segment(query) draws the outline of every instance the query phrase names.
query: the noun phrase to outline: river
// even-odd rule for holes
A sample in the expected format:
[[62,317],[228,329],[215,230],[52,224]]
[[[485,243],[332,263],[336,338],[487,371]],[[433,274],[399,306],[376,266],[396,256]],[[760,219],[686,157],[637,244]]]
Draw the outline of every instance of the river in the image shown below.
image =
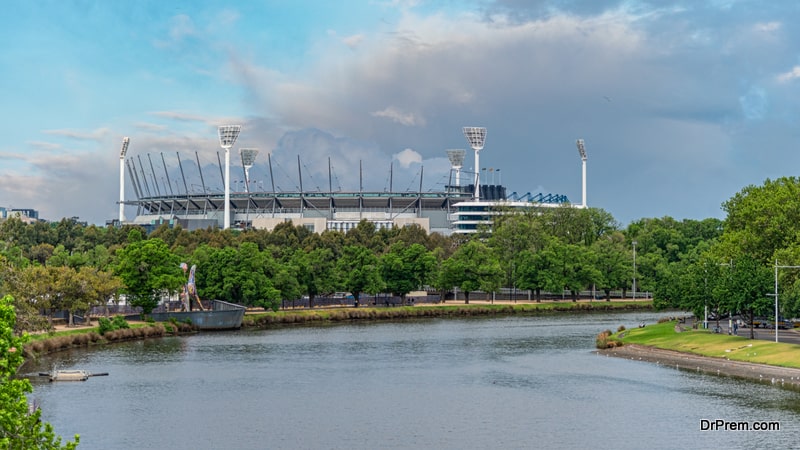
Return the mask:
[[[23,367],[23,372],[34,373],[56,369],[82,369],[110,374],[83,382],[49,383],[35,376],[33,398],[42,406],[44,418],[64,437],[81,434],[81,449],[343,449],[652,448],[790,448],[800,446],[800,393],[771,385],[679,370],[661,365],[597,355],[593,352],[595,336],[602,330],[653,322],[664,314],[639,312],[491,318],[441,319],[290,327],[210,333],[133,342],[59,353]],[[780,430],[762,431],[703,430],[719,420],[755,426],[764,422],[778,422]]]

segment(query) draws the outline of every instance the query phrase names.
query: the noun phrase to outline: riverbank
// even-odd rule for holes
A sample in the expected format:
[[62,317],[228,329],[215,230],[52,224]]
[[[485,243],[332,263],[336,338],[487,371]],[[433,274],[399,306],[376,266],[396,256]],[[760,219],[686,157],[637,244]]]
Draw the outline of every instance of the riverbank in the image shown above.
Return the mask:
[[626,344],[620,347],[598,350],[597,354],[634,360],[645,361],[679,369],[717,375],[748,379],[782,386],[800,390],[800,369],[775,366],[765,364],[731,360],[724,358],[711,357],[635,344]]
[[598,335],[598,354],[652,362],[676,368],[720,375],[744,378],[800,388],[800,345],[781,342],[780,343],[764,340],[754,340],[735,335],[712,333],[708,330],[692,328],[676,321],[661,321],[655,324],[649,324],[627,330],[622,327],[613,335],[608,330]]
[[652,301],[644,301],[546,302],[523,302],[513,303],[506,301],[493,303],[450,304],[393,307],[327,308],[295,310],[283,310],[275,312],[249,312],[244,317],[243,328],[253,327],[262,328],[277,325],[284,325],[308,323],[320,323],[367,320],[399,320],[415,318],[493,316],[504,315],[529,315],[574,312],[597,312],[653,310]]

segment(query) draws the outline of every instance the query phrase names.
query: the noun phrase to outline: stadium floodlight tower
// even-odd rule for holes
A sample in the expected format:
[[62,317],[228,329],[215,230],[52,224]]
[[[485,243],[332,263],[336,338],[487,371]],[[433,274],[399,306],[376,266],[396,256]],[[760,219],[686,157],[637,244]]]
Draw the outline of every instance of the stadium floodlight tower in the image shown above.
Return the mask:
[[480,200],[480,176],[479,153],[484,147],[485,139],[487,130],[483,127],[463,127],[463,133],[472,149],[475,151],[475,191],[474,196],[476,200]]
[[228,229],[230,225],[230,149],[234,144],[241,130],[241,125],[224,125],[218,127],[219,140],[221,146],[225,151],[225,168],[224,191],[224,201],[225,205],[224,210],[224,224],[223,229]]
[[450,149],[446,151],[450,162],[452,167],[456,172],[455,185],[460,188],[460,173],[465,157],[466,150],[462,149]]
[[585,208],[587,207],[587,179],[586,170],[587,154],[585,148],[584,139],[577,139],[576,143],[582,162],[582,207]]
[[249,172],[250,168],[254,165],[255,159],[258,153],[258,149],[252,148],[240,148],[239,151],[242,163],[245,173],[245,184],[246,192],[249,193]]
[[119,216],[119,220],[121,224],[124,220],[124,161],[128,148],[130,140],[129,137],[124,137],[120,154],[120,195]]

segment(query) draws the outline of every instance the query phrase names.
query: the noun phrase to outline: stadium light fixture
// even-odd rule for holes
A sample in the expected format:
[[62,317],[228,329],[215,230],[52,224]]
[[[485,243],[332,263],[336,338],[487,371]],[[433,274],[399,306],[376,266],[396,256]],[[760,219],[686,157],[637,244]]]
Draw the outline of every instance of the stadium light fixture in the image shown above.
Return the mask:
[[124,220],[124,161],[128,148],[130,140],[129,137],[124,137],[120,154],[120,196],[119,215],[119,219],[120,225]]
[[476,200],[480,200],[480,174],[479,153],[484,147],[487,129],[483,127],[463,127],[463,133],[469,144],[475,153],[475,191],[474,196]]
[[587,207],[587,181],[586,170],[587,154],[585,148],[585,144],[583,139],[578,139],[576,143],[582,162],[582,207],[585,208]]
[[218,132],[220,144],[225,151],[225,169],[224,192],[224,201],[225,205],[224,210],[224,224],[223,229],[228,229],[230,225],[230,149],[236,141],[241,130],[241,125],[224,125],[218,127]]
[[445,152],[447,152],[448,158],[451,164],[452,168],[456,170],[456,175],[455,184],[460,187],[460,173],[465,158],[466,150],[462,149],[449,149]]
[[240,148],[239,152],[241,159],[245,172],[245,189],[249,194],[249,169],[254,165],[255,159],[259,151],[258,149],[252,148]]

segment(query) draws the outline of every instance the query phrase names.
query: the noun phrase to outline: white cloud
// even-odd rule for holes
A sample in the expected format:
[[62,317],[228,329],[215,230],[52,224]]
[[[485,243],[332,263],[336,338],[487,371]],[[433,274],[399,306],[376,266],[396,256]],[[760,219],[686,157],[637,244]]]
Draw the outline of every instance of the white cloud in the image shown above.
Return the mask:
[[402,151],[393,155],[393,159],[398,161],[403,168],[409,168],[413,162],[414,163],[421,164],[423,160],[422,155],[410,148],[407,148]]
[[44,130],[43,133],[50,135],[66,137],[77,140],[82,140],[99,141],[106,137],[109,134],[110,130],[106,128],[98,128],[100,129],[93,130],[89,132],[64,129]]
[[799,77],[800,77],[800,66],[794,66],[790,71],[780,74],[776,77],[778,81],[784,83],[789,82]]
[[354,49],[359,46],[364,39],[364,34],[357,34],[342,38],[342,42],[350,48]]
[[370,114],[373,116],[387,118],[396,123],[407,126],[425,126],[425,119],[412,113],[404,112],[394,107],[390,106],[380,111],[375,111]]

